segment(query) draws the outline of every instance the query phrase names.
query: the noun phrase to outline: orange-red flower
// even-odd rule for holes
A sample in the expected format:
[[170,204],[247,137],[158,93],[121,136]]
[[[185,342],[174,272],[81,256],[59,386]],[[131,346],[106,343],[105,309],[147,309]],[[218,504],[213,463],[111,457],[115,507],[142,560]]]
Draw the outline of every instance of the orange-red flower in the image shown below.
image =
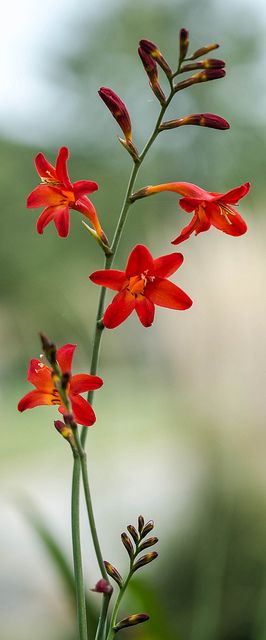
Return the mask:
[[239,236],[244,234],[247,230],[247,226],[240,214],[230,205],[236,205],[240,199],[249,193],[250,183],[246,183],[224,194],[213,192],[208,192],[201,188],[193,184],[184,182],[177,183],[169,183],[146,187],[136,194],[136,198],[154,194],[163,191],[173,191],[183,196],[180,200],[179,204],[186,212],[190,213],[195,212],[190,224],[185,227],[177,238],[171,242],[176,245],[188,239],[194,231],[196,235],[209,229],[211,225],[231,236]]
[[166,278],[171,275],[180,267],[183,261],[183,256],[179,253],[174,253],[154,259],[148,249],[143,245],[137,245],[130,254],[125,271],[111,270],[100,270],[91,274],[90,279],[97,284],[119,292],[107,308],[104,315],[103,321],[105,328],[115,328],[125,320],[135,309],[143,326],[148,327],[152,324],[154,318],[155,304],[160,306],[183,311],[192,305],[192,301],[184,291]]
[[[101,387],[103,383],[102,379],[97,376],[84,374],[71,375],[72,361],[76,345],[72,344],[66,344],[56,351],[56,356],[61,372],[69,375],[69,381],[67,387],[66,392],[70,400],[74,419],[77,423],[85,426],[89,426],[93,425],[96,419],[95,413],[90,405],[80,394],[88,391],[97,389]],[[64,415],[68,413],[57,388],[54,383],[52,369],[41,361],[36,359],[31,359],[27,378],[36,388],[25,395],[18,404],[18,410],[22,412],[40,405],[59,405],[59,412]]]
[[88,218],[91,222],[102,241],[106,243],[106,238],[101,228],[96,211],[92,203],[85,195],[92,193],[98,189],[97,183],[92,181],[80,180],[73,183],[70,182],[66,165],[69,153],[67,147],[62,147],[59,151],[55,167],[48,162],[42,153],[38,153],[35,159],[35,163],[37,171],[41,179],[41,184],[36,187],[29,195],[27,201],[27,208],[34,208],[46,206],[37,221],[37,233],[42,234],[45,227],[53,220],[59,236],[62,237],[67,237],[69,233],[70,221],[70,209],[77,210]]

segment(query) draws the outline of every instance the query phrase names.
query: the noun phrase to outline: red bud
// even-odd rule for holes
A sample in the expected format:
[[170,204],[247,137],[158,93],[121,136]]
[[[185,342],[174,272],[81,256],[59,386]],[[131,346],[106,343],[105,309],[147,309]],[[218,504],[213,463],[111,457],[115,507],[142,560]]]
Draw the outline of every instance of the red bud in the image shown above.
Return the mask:
[[131,122],[129,114],[125,105],[116,93],[109,88],[101,87],[98,93],[118,123],[122,130],[126,138],[126,142],[131,142],[132,138],[132,133]]
[[145,39],[142,39],[139,43],[141,49],[151,56],[161,67],[169,79],[172,75],[172,71],[162,54],[158,48],[157,45],[150,41]]
[[229,123],[223,118],[217,115],[208,113],[203,113],[201,114],[192,114],[176,120],[166,121],[161,124],[160,129],[161,131],[175,128],[186,125],[194,125],[223,130],[229,129],[230,127]]
[[189,33],[187,29],[183,28],[181,28],[179,36],[179,48],[180,46],[179,52],[180,50],[179,57],[179,62],[183,62],[182,61],[186,56],[189,44]]

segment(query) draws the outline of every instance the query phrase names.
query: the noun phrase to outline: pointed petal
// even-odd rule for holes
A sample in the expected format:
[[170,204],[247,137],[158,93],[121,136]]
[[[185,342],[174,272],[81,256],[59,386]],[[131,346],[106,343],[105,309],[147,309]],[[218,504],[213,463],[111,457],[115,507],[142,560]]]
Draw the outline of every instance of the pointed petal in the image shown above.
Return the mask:
[[219,197],[219,202],[224,203],[233,204],[237,204],[239,200],[245,196],[246,196],[250,189],[250,183],[248,182],[224,194]]
[[37,208],[42,206],[51,205],[57,205],[62,204],[62,194],[61,190],[51,186],[40,184],[30,193],[27,199],[27,208]]
[[75,393],[73,394],[81,393],[100,388],[103,384],[103,380],[99,377],[94,375],[84,374],[77,374],[72,377],[70,383],[70,393]]
[[52,179],[50,180],[54,181],[57,181],[57,178],[56,171],[53,165],[48,162],[43,153],[38,153],[35,159],[35,163],[37,171],[40,177],[46,180]]
[[110,305],[106,309],[103,320],[105,327],[110,329],[116,327],[126,320],[132,312],[135,307],[135,297],[127,292],[123,291],[118,293],[114,298]]
[[155,309],[153,302],[152,302],[145,296],[138,296],[136,299],[135,308],[138,316],[141,322],[144,327],[148,327],[152,325],[154,317]]
[[183,310],[188,308],[192,305],[192,301],[188,295],[181,289],[173,283],[165,279],[161,278],[157,278],[153,283],[148,283],[145,290],[146,295],[153,303],[163,307],[171,308],[172,309]]
[[111,270],[102,270],[96,271],[89,276],[90,280],[94,283],[98,285],[106,287],[113,290],[120,291],[125,281],[126,277],[124,272],[118,270],[114,270],[110,269]]
[[72,361],[75,350],[77,346],[76,344],[66,344],[61,347],[61,348],[57,350],[56,357],[60,368],[63,373],[71,373],[72,365]]
[[44,229],[50,222],[55,217],[56,213],[57,207],[54,207],[50,206],[52,207],[47,207],[41,214],[38,219],[36,225],[37,233],[42,234]]
[[77,200],[84,195],[92,193],[98,190],[98,184],[93,181],[81,180],[73,183],[73,188],[75,196],[75,200]]
[[51,374],[52,372],[50,368],[38,359],[32,359],[30,362],[29,368],[27,376],[27,380],[35,386],[39,390],[45,392],[52,392],[54,387]]
[[64,238],[68,236],[69,232],[70,224],[70,218],[69,207],[67,206],[63,208],[57,208],[57,211],[55,216],[54,217],[54,223],[58,233],[59,237],[60,237]]
[[197,214],[195,214],[192,219],[190,223],[182,230],[180,234],[176,239],[172,241],[172,244],[176,245],[188,239],[193,232],[197,230],[200,224],[199,219]]
[[[76,422],[84,426],[91,426],[96,422],[96,417],[94,412],[91,406],[82,396],[75,394],[70,394],[70,399],[72,407],[73,414]],[[66,410],[64,406],[59,406],[59,412],[65,414]]]
[[154,272],[153,270],[154,275],[162,277],[169,277],[180,267],[183,262],[184,258],[181,253],[173,253],[160,257],[154,260]]
[[51,394],[47,393],[37,390],[33,390],[27,394],[19,401],[18,405],[18,409],[21,413],[27,409],[30,409],[40,405],[50,405],[55,403]]
[[153,272],[153,268],[154,264],[153,258],[146,246],[140,244],[135,246],[130,255],[128,259],[127,265],[125,271],[126,276],[129,277],[137,275],[143,273],[147,270]]
[[247,226],[245,222],[238,212],[231,207],[227,206],[225,210],[222,205],[220,206],[217,204],[213,203],[208,205],[208,213],[211,219],[211,223],[218,229],[229,235],[234,236],[239,236],[244,234],[247,230]]
[[67,161],[69,156],[69,152],[67,147],[61,147],[58,153],[58,155],[56,163],[56,169],[57,179],[68,189],[72,190],[72,185],[69,178],[67,169],[66,164]]

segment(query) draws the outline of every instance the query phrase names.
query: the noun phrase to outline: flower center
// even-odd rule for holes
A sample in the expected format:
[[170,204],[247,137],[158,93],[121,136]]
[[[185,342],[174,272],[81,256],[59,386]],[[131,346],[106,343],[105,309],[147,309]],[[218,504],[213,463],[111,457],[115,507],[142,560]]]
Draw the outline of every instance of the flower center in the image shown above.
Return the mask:
[[145,288],[148,283],[149,282],[153,282],[156,276],[152,276],[148,275],[148,270],[147,270],[142,273],[142,274],[135,276],[129,278],[126,283],[126,289],[135,297],[141,296],[145,295]]

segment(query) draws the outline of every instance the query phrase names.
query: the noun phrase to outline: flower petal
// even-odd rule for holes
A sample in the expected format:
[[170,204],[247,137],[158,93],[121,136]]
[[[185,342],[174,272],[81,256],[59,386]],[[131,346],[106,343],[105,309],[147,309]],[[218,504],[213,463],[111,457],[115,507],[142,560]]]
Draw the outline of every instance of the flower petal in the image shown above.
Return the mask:
[[103,384],[103,380],[99,377],[94,375],[84,374],[77,374],[72,377],[70,383],[70,393],[75,393],[73,394],[81,393],[100,388]]
[[172,241],[172,244],[176,245],[188,239],[193,232],[193,231],[197,231],[198,227],[200,226],[200,222],[197,213],[193,216],[193,217],[190,223],[185,227],[184,228],[176,239]]
[[149,195],[160,192],[165,191],[172,191],[177,193],[180,195],[191,198],[195,198],[200,200],[204,200],[209,199],[209,193],[205,190],[192,183],[184,182],[174,182],[172,183],[166,183],[154,186],[150,186],[145,189],[145,195]]
[[154,261],[152,256],[148,249],[143,245],[139,245],[141,244],[135,246],[130,255],[128,259],[127,265],[125,271],[126,277],[129,277],[144,273],[147,270],[153,272]]
[[152,302],[145,296],[138,296],[136,299],[135,308],[139,318],[143,326],[148,327],[152,325],[154,317],[155,309],[153,302]]
[[57,350],[56,355],[57,361],[62,372],[65,373],[71,373],[72,365],[72,361],[75,350],[77,346],[76,344],[66,344],[61,347],[61,348]]
[[147,284],[145,291],[146,296],[155,304],[160,306],[179,310],[183,310],[188,308],[192,305],[192,301],[188,295],[181,289],[173,283],[165,279],[161,278],[156,278],[154,282]]
[[98,184],[93,181],[81,180],[73,183],[73,188],[75,196],[75,200],[77,200],[84,195],[92,193],[98,190]]
[[103,320],[105,327],[110,329],[116,327],[126,320],[132,312],[135,307],[135,297],[127,292],[123,291],[118,293],[114,298],[110,305],[106,309]]
[[125,281],[125,273],[119,270],[115,270],[109,269],[111,270],[99,270],[92,273],[89,277],[92,282],[98,285],[106,287],[113,290],[120,291]]
[[40,177],[48,181],[50,180],[53,181],[57,181],[57,176],[56,171],[53,165],[48,162],[43,153],[38,153],[35,159],[35,163],[37,171]]
[[[96,418],[95,414],[91,406],[82,396],[75,394],[70,394],[70,399],[72,407],[73,414],[76,422],[84,426],[91,426],[96,422]],[[59,407],[59,412],[66,415],[66,409],[63,405]]]
[[51,394],[47,393],[37,390],[32,390],[21,399],[18,404],[18,409],[21,413],[27,409],[30,409],[40,405],[50,405],[55,403]]
[[233,204],[237,204],[239,200],[245,196],[246,196],[250,189],[250,184],[251,183],[247,182],[232,190],[224,194],[219,197],[219,202],[224,203]]
[[92,203],[86,196],[83,196],[76,200],[74,204],[71,204],[71,208],[78,211],[84,215],[90,220],[98,234],[101,238],[102,230],[97,214],[95,207]]
[[231,207],[226,207],[225,210],[222,204],[220,207],[218,203],[212,203],[208,205],[208,215],[210,216],[211,222],[216,228],[231,236],[239,236],[244,234],[247,230],[247,226],[245,222],[238,212]]
[[167,255],[160,257],[154,260],[154,272],[153,270],[154,275],[162,277],[168,277],[174,273],[181,265],[184,259],[183,255],[180,253],[172,253]]
[[197,207],[201,201],[201,200],[189,198],[188,198],[185,197],[180,199],[179,204],[183,210],[184,210],[188,213],[192,213]]
[[50,368],[38,359],[31,359],[27,376],[27,380],[35,386],[39,391],[46,392],[52,392],[54,385],[52,379],[52,372]]
[[42,206],[51,205],[56,206],[62,204],[65,198],[62,195],[61,190],[55,187],[49,186],[44,184],[40,184],[30,193],[27,199],[27,208],[37,208]]
[[59,237],[63,237],[63,238],[67,237],[69,233],[70,223],[70,218],[69,207],[67,206],[63,208],[57,208],[56,214],[54,217],[54,223],[58,233]]
[[68,189],[72,190],[72,185],[69,178],[67,169],[66,164],[67,161],[69,156],[69,152],[67,147],[61,147],[58,153],[58,155],[56,163],[56,169],[57,179]]
[[57,207],[50,206],[50,207],[45,208],[44,210],[39,217],[36,224],[36,228],[38,233],[42,235],[44,228],[52,221],[56,214]]

